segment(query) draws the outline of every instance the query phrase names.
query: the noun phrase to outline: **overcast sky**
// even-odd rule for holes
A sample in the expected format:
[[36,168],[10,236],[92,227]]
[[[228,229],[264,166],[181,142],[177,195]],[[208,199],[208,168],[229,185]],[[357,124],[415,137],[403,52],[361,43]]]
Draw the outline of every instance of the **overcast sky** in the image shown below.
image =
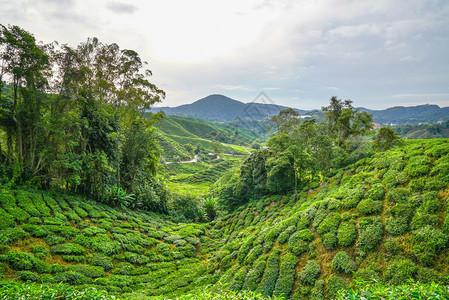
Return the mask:
[[174,106],[195,101],[210,94],[222,94],[244,102],[251,102],[263,90],[274,103],[306,109],[317,108],[327,104],[331,96],[353,100],[355,106],[379,109],[397,105],[409,106],[428,103],[449,107],[449,0],[226,0],[136,0],[130,1],[88,0],[0,0],[0,23],[21,26],[43,42],[56,41],[74,46],[94,36],[106,43],[116,42],[120,47],[135,50],[148,62],[153,74],[151,81],[167,92],[167,97],[160,106]]

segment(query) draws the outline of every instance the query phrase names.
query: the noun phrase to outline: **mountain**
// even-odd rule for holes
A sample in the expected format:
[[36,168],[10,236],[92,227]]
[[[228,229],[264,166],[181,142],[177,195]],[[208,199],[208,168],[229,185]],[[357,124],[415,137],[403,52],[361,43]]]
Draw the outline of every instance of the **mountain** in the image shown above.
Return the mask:
[[[287,106],[259,103],[244,103],[222,95],[215,94],[206,97],[191,104],[186,104],[175,107],[156,107],[152,109],[152,112],[164,111],[167,115],[173,115],[198,118],[210,121],[228,122],[240,119],[263,120],[278,114],[280,110],[288,108]],[[437,105],[431,105],[428,104],[408,107],[400,106],[393,107],[383,110],[374,110],[361,107],[360,110],[365,111],[373,115],[373,120],[382,124],[410,124],[443,122],[449,120],[449,107],[445,107],[441,108]],[[320,112],[316,110],[312,111],[294,109],[302,115],[308,114],[319,120],[322,116]]]
[[[167,115],[173,115],[198,118],[210,121],[225,121],[229,122],[239,118],[246,119],[252,119],[261,120],[277,114],[282,110],[289,107],[272,104],[254,103],[244,103],[219,94],[214,94],[198,100],[191,104],[186,104],[175,107],[156,107],[152,109],[152,112],[164,111]],[[303,110],[298,110],[302,114],[307,112]]]
[[372,110],[364,108],[360,109],[373,115],[374,121],[384,124],[406,124],[429,123],[435,123],[439,121],[445,121],[449,119],[449,107],[445,107],[441,108],[437,105],[431,105],[427,104],[421,105],[408,107],[400,106],[392,107],[385,110]]

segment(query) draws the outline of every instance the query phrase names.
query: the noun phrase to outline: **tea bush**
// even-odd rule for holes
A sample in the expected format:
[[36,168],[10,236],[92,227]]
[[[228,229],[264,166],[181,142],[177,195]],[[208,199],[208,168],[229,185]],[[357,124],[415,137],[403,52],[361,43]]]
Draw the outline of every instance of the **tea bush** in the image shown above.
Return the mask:
[[349,256],[345,251],[339,251],[334,257],[332,261],[332,267],[336,270],[340,272],[342,272],[346,274],[353,274],[351,273],[357,270],[357,266],[355,263]]
[[279,244],[284,244],[289,238],[296,230],[296,226],[290,226],[286,229],[279,235],[278,240],[277,240]]
[[328,232],[337,230],[341,219],[339,214],[335,212],[330,212],[324,219],[320,224],[318,228],[316,228],[318,233],[322,235]]
[[319,264],[312,260],[308,260],[305,266],[301,272],[298,275],[299,280],[304,284],[309,285],[313,285],[319,276],[321,272],[321,270]]
[[276,283],[273,293],[274,296],[283,296],[288,297],[292,289],[295,279],[295,267],[299,260],[296,256],[291,254],[292,253],[288,253],[282,257],[280,266],[279,277]]
[[288,244],[288,249],[294,254],[298,256],[303,253],[309,250],[308,243],[302,240],[300,235],[299,232],[295,232],[289,239]]
[[359,212],[365,215],[379,214],[382,210],[382,202],[380,201],[374,201],[371,199],[367,199],[360,201],[358,205],[357,206],[357,210],[358,208]]
[[383,185],[379,183],[376,183],[370,188],[366,194],[366,198],[368,199],[372,199],[374,201],[381,201],[383,200],[385,195],[385,191]]
[[338,242],[337,233],[336,231],[332,231],[327,233],[322,236],[322,243],[324,247],[326,250],[330,250],[334,249],[337,246]]
[[410,222],[410,228],[413,230],[417,230],[423,227],[428,226],[437,226],[439,223],[439,219],[437,215],[431,214],[422,213],[418,210],[417,212]]
[[405,169],[405,171],[409,176],[414,177],[422,176],[427,174],[430,170],[430,166],[431,162],[429,157],[427,156],[417,156],[410,158],[410,159]]
[[255,263],[253,267],[248,273],[245,279],[244,286],[243,284],[243,289],[246,290],[255,291],[263,275],[266,265],[266,263],[264,259],[260,259]]
[[406,283],[411,280],[413,280],[418,271],[418,267],[411,261],[407,259],[398,261],[394,261],[389,264],[385,273],[385,279],[389,281],[392,285],[398,285]]
[[357,229],[354,221],[348,221],[350,222],[345,222],[341,223],[338,229],[337,234],[338,244],[342,247],[346,247],[350,246],[354,243],[357,238]]
[[442,233],[440,229],[436,229],[428,225],[424,227],[413,232],[413,251],[415,255],[419,262],[426,266],[432,266],[435,258],[441,251],[443,249],[446,247],[448,239],[446,235]]
[[88,265],[78,264],[79,265],[71,266],[67,269],[70,271],[73,271],[77,273],[79,273],[87,277],[95,279],[95,278],[104,277],[105,273],[102,267]]
[[359,246],[361,250],[366,251],[371,251],[375,250],[377,246],[383,237],[383,227],[382,223],[380,219],[375,217],[367,217],[359,219]]
[[331,299],[335,299],[337,296],[339,291],[342,290],[346,290],[348,287],[347,283],[344,280],[344,279],[338,276],[332,276],[328,279],[327,284],[327,289],[328,297]]
[[54,254],[69,255],[82,255],[84,254],[86,250],[81,246],[77,244],[69,243],[65,243],[67,244],[59,244],[51,247],[50,252]]
[[16,223],[13,217],[6,212],[6,211],[1,208],[0,209],[0,230],[6,229],[11,227],[15,227],[16,225]]
[[262,279],[256,291],[260,293],[265,296],[272,296],[273,292],[275,288],[276,282],[279,276],[279,265],[281,249],[277,247],[273,249],[272,253],[269,257],[264,272]]

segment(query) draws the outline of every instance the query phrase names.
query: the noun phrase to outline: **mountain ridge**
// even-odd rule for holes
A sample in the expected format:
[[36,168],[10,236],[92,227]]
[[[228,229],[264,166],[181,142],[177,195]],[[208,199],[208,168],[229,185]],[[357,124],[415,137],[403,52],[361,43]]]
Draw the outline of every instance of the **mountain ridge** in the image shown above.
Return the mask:
[[[288,106],[253,102],[245,103],[220,94],[212,94],[196,101],[190,104],[185,104],[174,107],[156,107],[152,108],[152,112],[162,111],[169,115],[199,118],[210,121],[227,122],[239,119],[251,119],[262,120],[278,114],[280,110],[288,108]],[[373,121],[385,124],[404,124],[433,123],[441,121],[445,121],[449,119],[449,107],[441,107],[435,104],[425,104],[413,106],[395,106],[382,110],[377,110],[361,107],[358,109],[367,112],[373,115]],[[317,111],[315,110],[305,110],[293,108],[302,115]]]

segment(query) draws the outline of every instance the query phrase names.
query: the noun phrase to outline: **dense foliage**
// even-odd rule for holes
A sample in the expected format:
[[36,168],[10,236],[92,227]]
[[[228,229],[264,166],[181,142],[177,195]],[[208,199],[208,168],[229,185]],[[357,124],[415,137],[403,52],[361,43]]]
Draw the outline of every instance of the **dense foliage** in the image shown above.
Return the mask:
[[[33,35],[17,26],[7,26],[0,25],[0,63],[2,67],[0,82],[0,162],[1,168],[0,181],[10,185],[27,183],[42,188],[56,188],[82,194],[115,205],[140,207],[158,211],[165,211],[166,193],[156,176],[161,152],[156,142],[152,125],[159,115],[152,115],[149,120],[143,117],[143,113],[164,97],[164,92],[146,79],[152,72],[143,69],[145,64],[134,50],[121,49],[115,44],[105,44],[93,37],[75,48],[55,43],[47,45],[38,45]],[[127,194],[134,194],[131,202]]]
[[[330,101],[330,105],[321,109],[325,115],[325,121],[317,123],[314,119],[300,122],[299,113],[291,108],[283,110],[277,115],[271,118],[273,126],[278,132],[267,143],[268,149],[261,149],[253,153],[246,159],[241,168],[238,181],[225,184],[220,191],[221,203],[232,208],[251,199],[256,199],[267,194],[286,194],[290,192],[297,192],[308,187],[316,187],[325,175],[360,159],[372,155],[370,143],[360,137],[371,129],[372,117],[365,112],[358,112],[352,105],[352,101],[348,100],[343,101],[333,96]],[[389,149],[384,146],[382,150]]]

